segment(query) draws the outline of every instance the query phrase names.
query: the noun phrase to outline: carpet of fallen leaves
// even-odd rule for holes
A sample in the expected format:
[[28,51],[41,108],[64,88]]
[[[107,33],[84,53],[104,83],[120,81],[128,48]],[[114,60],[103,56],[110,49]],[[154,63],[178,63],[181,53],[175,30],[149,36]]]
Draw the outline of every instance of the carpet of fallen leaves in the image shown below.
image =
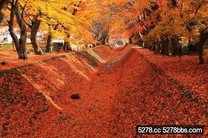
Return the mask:
[[43,56],[39,55],[32,54],[28,54],[28,59],[26,60],[19,60],[16,52],[12,50],[7,50],[9,51],[0,51],[0,65],[1,65],[2,62],[5,62],[5,66],[0,66],[0,71],[1,70],[4,70],[17,67],[20,66],[28,65],[29,64],[33,64],[39,61],[40,61],[53,58],[53,57],[57,57],[59,55],[63,55],[66,53],[62,53],[64,52],[57,54],[58,53],[53,54],[55,53],[48,53]]
[[[197,65],[197,55],[184,56],[179,59],[178,57],[164,57],[160,55],[156,55],[148,50],[136,47],[128,46],[122,49],[117,50],[113,50],[106,46],[102,46],[95,49],[77,53],[63,54],[61,56],[53,55],[49,58],[38,60],[36,63],[23,66],[18,66],[18,60],[15,64],[14,68],[5,67],[1,69],[0,74],[0,137],[80,137],[107,137],[111,138],[126,137],[159,137],[163,136],[170,137],[204,137],[208,136],[207,128],[205,126],[205,131],[203,135],[184,135],[180,134],[174,135],[140,135],[136,134],[136,125],[201,125],[208,126],[208,64]],[[71,95],[79,95],[72,100]]]

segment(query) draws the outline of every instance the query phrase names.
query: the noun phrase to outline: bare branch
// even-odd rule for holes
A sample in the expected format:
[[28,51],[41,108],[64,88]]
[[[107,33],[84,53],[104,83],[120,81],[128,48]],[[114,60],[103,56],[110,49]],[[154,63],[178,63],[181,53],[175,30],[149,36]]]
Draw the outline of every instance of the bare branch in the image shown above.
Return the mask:
[[208,28],[208,24],[203,31],[202,30],[201,35],[202,33],[203,35]]
[[[34,20],[30,17],[30,15],[25,11],[26,5],[26,3],[23,7],[18,1],[18,5],[22,8],[22,17],[24,13],[25,13],[27,17],[28,17],[31,22]],[[27,24],[28,24],[28,23],[27,22]]]
[[204,4],[205,0],[202,0],[198,7],[197,8],[195,12],[194,17],[195,18],[198,12],[202,6]]

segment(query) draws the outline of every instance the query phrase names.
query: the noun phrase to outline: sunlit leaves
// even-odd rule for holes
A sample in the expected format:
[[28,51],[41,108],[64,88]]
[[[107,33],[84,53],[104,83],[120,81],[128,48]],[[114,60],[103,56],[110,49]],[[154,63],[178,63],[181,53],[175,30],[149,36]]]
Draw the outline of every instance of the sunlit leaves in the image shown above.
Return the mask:
[[171,35],[175,34],[179,36],[185,36],[193,39],[197,39],[200,35],[200,31],[207,27],[208,26],[207,19],[208,12],[207,7],[207,0],[193,1],[195,0],[178,0],[177,3],[177,7],[174,7],[170,5],[170,1],[167,0],[165,5],[160,6],[160,9],[159,9],[161,20],[156,27],[152,30],[151,29],[151,34],[157,34],[161,36],[167,34]]

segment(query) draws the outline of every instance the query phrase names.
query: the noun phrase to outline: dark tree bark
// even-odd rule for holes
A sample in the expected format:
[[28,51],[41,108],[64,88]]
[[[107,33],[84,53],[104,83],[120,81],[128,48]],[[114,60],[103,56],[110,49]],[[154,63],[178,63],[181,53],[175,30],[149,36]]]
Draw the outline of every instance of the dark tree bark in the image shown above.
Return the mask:
[[19,51],[19,41],[15,33],[14,32],[14,22],[13,24],[14,20],[15,12],[15,7],[17,6],[17,2],[16,4],[13,0],[11,6],[10,19],[8,22],[9,26],[9,31],[14,43],[16,50],[17,51]]
[[[31,32],[31,38],[30,36],[31,42],[31,43],[33,47],[35,54],[39,55],[43,55],[44,53],[40,47],[38,46],[36,36],[37,38],[37,33],[41,22],[38,18],[39,15],[41,15],[41,13],[39,10],[36,16],[35,15],[33,19],[29,16],[32,16],[26,12],[25,9],[26,5],[22,6],[18,1],[18,5],[22,8],[22,12],[21,14],[22,18],[26,25],[30,28]],[[24,12],[25,14],[29,19],[31,23],[27,23],[27,22],[24,18]]]
[[[52,52],[52,44],[51,46],[52,40],[52,32],[51,34],[50,30],[47,38],[46,51],[47,52],[49,53]],[[52,28],[55,30],[57,30],[60,24],[59,23],[57,24]]]
[[[70,43],[68,40],[69,39],[65,39],[64,42],[63,49],[64,51],[68,51],[71,50]],[[71,38],[70,37],[70,34],[67,33],[67,38]]]
[[208,37],[208,32],[204,33],[202,33],[200,37],[200,41],[197,43],[196,44],[197,50],[199,61],[200,65],[201,64],[205,63],[203,56],[203,46]]
[[63,46],[64,51],[68,51],[71,50],[70,45],[70,43],[68,42],[64,42],[64,48]]
[[47,38],[46,51],[47,52],[52,52],[51,49],[52,51],[51,46],[52,38],[52,34],[50,33],[49,33]]
[[[65,51],[67,51],[71,50],[70,46],[70,42],[69,42],[65,40],[63,47],[64,52]],[[72,14],[74,17],[78,11],[78,9],[76,9],[79,7],[82,2],[81,0],[77,3],[79,4],[74,4],[75,7],[76,7],[78,7],[73,9]],[[69,35],[67,31],[68,29],[63,26],[65,29],[67,36],[67,38],[70,38],[70,33]],[[55,29],[57,29],[59,24],[56,26],[55,25]],[[66,8],[65,10],[67,10]]]
[[200,64],[204,64],[205,62],[203,56],[203,44],[202,43],[198,43],[197,45],[197,49],[199,61]]
[[[46,50],[46,52],[53,52],[51,51],[52,49],[52,44],[51,46],[52,38],[52,34],[49,32],[47,39]],[[73,6],[78,7],[76,8],[74,8],[72,12],[72,15],[75,16],[78,10],[77,9],[79,7],[82,2],[81,0],[77,3],[79,4],[76,4]],[[62,24],[58,23],[54,26],[52,26],[53,30],[57,30],[60,25],[65,29],[66,32],[68,30],[68,28],[65,28]],[[64,50],[66,51],[70,50],[70,43],[69,42],[65,42],[64,45]],[[67,10],[67,8],[63,8],[66,10]],[[68,35],[70,36],[69,33]]]
[[44,54],[41,48],[38,46],[36,38],[37,34],[41,21],[36,17],[35,18],[33,22],[31,28],[30,26],[31,32],[31,43],[35,52],[35,54],[42,55]]
[[[17,52],[19,60],[20,59],[27,59],[26,46],[27,33],[26,29],[26,25],[20,13],[18,6],[18,0],[12,0],[11,5],[10,21],[8,22],[9,24],[9,29],[10,33],[15,45]],[[20,37],[19,40],[14,32],[13,25],[14,19],[14,15],[16,15],[17,22],[20,29]]]
[[18,53],[19,59],[27,59],[26,46],[27,33],[26,29],[26,25],[21,15],[17,4],[16,8],[15,13],[17,20],[17,22],[21,32],[20,31],[19,46],[19,50],[17,51]]

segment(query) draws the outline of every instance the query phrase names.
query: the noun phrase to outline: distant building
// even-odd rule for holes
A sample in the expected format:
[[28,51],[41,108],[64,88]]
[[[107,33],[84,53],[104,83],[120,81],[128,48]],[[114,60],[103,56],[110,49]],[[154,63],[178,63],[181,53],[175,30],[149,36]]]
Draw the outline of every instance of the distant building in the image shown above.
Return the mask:
[[79,45],[74,44],[70,44],[71,49],[74,51],[81,51],[85,49],[86,48],[84,44],[77,44]]
[[[2,27],[0,27],[0,42],[3,44],[11,44],[13,41],[9,31],[8,32],[8,27],[6,26]],[[19,34],[17,28],[14,28],[14,31],[18,38],[21,36]]]

